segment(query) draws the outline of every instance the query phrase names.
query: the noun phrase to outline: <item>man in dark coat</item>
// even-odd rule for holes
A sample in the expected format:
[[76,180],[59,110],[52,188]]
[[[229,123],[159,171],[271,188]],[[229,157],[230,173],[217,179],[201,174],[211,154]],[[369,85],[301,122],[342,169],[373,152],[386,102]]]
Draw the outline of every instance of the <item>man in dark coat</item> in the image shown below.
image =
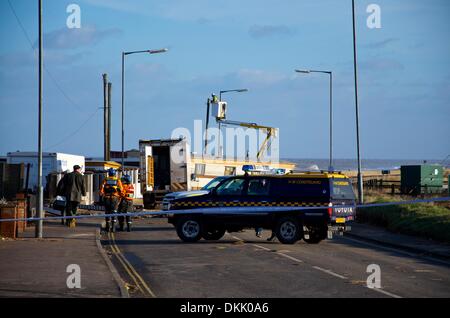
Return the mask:
[[[53,204],[53,208],[61,212],[61,216],[65,217],[66,215],[66,210],[65,187],[64,182],[65,184],[65,178],[66,176],[69,172],[69,170],[65,170],[67,171],[62,172],[62,177],[58,183],[57,186],[57,190],[56,195],[57,193],[57,198],[54,202]],[[67,223],[65,219],[61,219],[61,222],[63,225]],[[60,200],[64,197],[64,201]]]
[[[64,175],[64,192],[66,199],[66,216],[75,216],[77,212],[77,207],[81,201],[81,197],[86,195],[84,180],[83,176],[80,171],[81,167],[78,165],[73,166],[74,172]],[[75,227],[76,225],[75,219],[69,219],[70,221],[68,223],[69,227]]]

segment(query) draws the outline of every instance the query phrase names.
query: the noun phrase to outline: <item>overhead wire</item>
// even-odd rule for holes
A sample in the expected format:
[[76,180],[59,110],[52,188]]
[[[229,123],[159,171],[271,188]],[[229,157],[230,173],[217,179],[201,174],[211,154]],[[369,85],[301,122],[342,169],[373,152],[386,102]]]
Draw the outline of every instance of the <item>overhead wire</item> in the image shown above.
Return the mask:
[[[63,89],[58,82],[46,67],[44,64],[44,69],[46,73],[52,81],[56,87],[68,102],[80,111],[82,110],[67,94]],[[31,40],[26,30],[14,8],[10,0],[7,0],[10,8],[14,16],[29,44],[31,48],[35,55],[37,54],[36,49]],[[87,120],[82,123],[74,132],[68,135],[67,139],[71,138],[77,133],[97,114],[99,109],[98,108],[95,112],[91,113]],[[65,142],[67,140],[61,140],[61,141],[46,149],[50,149]]]

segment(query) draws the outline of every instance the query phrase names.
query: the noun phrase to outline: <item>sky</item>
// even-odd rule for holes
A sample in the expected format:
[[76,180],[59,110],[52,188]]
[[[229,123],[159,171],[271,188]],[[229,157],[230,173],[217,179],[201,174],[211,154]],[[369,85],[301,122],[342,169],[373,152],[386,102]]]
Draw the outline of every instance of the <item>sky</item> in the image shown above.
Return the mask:
[[[297,74],[294,69],[329,70],[333,72],[334,142],[334,158],[356,158],[356,139],[351,0],[215,0],[169,0],[165,1],[141,0],[59,0],[43,0],[44,64],[44,81],[43,146],[45,151],[101,156],[103,152],[103,89],[102,74],[107,73],[112,85],[112,149],[121,150],[121,51],[169,48],[167,53],[150,55],[140,54],[127,56],[125,66],[125,149],[137,148],[139,139],[169,138],[176,127],[184,127],[193,130],[195,119],[204,119],[207,97],[224,89],[247,88],[248,92],[223,95],[228,104],[228,119],[246,121],[280,128],[280,154],[282,158],[327,158],[329,138],[329,78],[323,74]],[[450,19],[450,2],[446,0],[356,0],[361,152],[362,159],[443,159],[450,154]],[[36,151],[38,124],[38,86],[36,45],[38,32],[37,1],[21,0],[1,0],[0,8],[0,156],[12,151]],[[66,10],[72,2],[80,6],[81,29],[69,29],[65,23],[69,15]],[[366,10],[370,4],[377,4],[381,10],[381,28],[368,28],[366,21],[370,15]]]

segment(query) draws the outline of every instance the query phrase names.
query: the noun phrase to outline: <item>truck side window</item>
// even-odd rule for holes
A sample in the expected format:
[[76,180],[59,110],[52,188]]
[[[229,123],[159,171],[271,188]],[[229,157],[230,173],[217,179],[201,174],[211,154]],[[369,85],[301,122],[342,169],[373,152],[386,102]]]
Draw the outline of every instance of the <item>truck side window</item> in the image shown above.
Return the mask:
[[221,196],[232,195],[242,195],[244,184],[245,179],[239,178],[234,178],[225,182],[217,188],[217,192],[216,190],[217,195]]
[[269,193],[269,180],[265,179],[254,179],[249,181],[248,190],[248,195],[253,195],[257,196],[264,195],[268,195]]

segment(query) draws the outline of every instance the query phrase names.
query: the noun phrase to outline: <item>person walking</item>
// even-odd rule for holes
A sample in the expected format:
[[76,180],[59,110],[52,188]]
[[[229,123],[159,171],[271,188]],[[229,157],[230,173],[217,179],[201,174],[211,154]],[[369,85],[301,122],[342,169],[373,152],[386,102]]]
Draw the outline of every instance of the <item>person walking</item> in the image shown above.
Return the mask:
[[[78,206],[81,201],[81,196],[86,196],[86,192],[85,187],[83,175],[81,173],[81,167],[78,165],[73,165],[73,172],[69,173],[64,176],[63,186],[64,190],[63,192],[66,199],[66,216],[76,216]],[[66,225],[72,228],[76,226],[76,219],[72,218],[68,219]]]
[[108,171],[108,177],[103,180],[100,190],[100,195],[104,204],[105,210],[105,214],[113,214],[113,217],[105,217],[106,224],[105,228],[106,232],[115,232],[115,228],[116,218],[114,215],[118,211],[118,207],[120,199],[123,195],[123,186],[119,178],[116,177],[116,170],[111,167]]
[[[133,207],[134,187],[131,181],[131,175],[124,175],[121,179],[123,187],[123,192],[122,196],[120,200],[119,209],[119,213],[126,213],[133,212]],[[131,232],[131,216],[127,215],[126,217],[122,216],[118,216],[119,223],[119,227],[120,231],[124,231],[124,219],[126,219],[127,227],[127,232]]]
[[[62,172],[62,176],[60,180],[57,185],[57,189],[56,194],[57,194],[56,199],[53,203],[53,208],[61,212],[61,217],[66,217],[66,211],[67,201],[65,195],[65,183],[66,177],[69,172],[69,170],[65,170],[67,171]],[[61,224],[64,225],[66,224],[66,220],[67,219],[63,218],[61,220]]]

